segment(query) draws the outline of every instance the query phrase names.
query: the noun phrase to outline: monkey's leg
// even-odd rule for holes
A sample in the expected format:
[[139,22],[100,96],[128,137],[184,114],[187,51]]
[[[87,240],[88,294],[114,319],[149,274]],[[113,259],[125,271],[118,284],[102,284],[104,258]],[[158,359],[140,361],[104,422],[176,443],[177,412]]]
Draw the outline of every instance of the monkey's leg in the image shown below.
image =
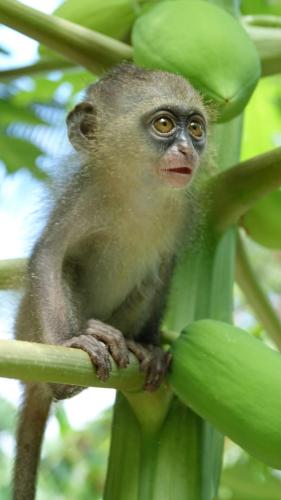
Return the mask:
[[24,401],[19,420],[17,440],[17,451],[14,472],[14,483],[13,500],[33,500],[35,497],[36,480],[42,441],[52,399],[50,390],[47,385],[43,384],[32,383],[26,385]]
[[133,340],[127,340],[126,343],[129,350],[135,354],[140,363],[140,367],[141,371],[145,372],[146,376],[145,385],[145,389],[151,391],[155,390],[159,387],[163,380],[167,372],[172,360],[172,356],[170,352],[166,352],[160,347],[156,345],[146,344],[148,345],[142,344]]

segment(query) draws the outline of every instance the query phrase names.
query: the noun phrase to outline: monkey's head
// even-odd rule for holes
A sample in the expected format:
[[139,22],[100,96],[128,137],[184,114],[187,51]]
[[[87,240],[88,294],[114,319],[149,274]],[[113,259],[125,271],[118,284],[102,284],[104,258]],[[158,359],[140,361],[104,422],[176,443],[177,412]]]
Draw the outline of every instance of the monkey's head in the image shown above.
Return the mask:
[[107,74],[97,83],[88,88],[85,101],[77,105],[69,114],[67,119],[69,138],[75,148],[84,156],[93,158],[93,164],[110,164],[111,175],[141,178],[143,182],[176,188],[182,188],[190,184],[198,167],[200,158],[206,148],[207,136],[207,112],[197,91],[183,78],[174,74],[160,71],[140,69],[132,65],[122,64]]

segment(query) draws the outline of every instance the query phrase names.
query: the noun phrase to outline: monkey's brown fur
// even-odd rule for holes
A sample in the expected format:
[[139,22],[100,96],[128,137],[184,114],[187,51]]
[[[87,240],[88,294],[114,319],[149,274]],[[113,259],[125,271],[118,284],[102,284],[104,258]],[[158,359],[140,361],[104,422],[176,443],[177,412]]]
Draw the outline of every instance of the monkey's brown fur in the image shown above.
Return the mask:
[[[69,137],[77,152],[77,161],[80,166],[70,179],[55,206],[30,258],[27,288],[19,310],[16,327],[17,339],[79,347],[88,352],[101,378],[107,378],[110,368],[109,351],[120,367],[126,367],[128,360],[128,348],[135,352],[146,368],[148,389],[158,386],[167,368],[168,358],[159,350],[150,348],[151,361],[143,360],[143,353],[134,342],[126,342],[123,336],[153,345],[158,345],[161,313],[174,260],[185,234],[188,205],[186,190],[171,187],[165,179],[182,179],[179,173],[169,171],[170,166],[189,164],[195,172],[204,148],[198,140],[184,142],[185,127],[182,122],[195,112],[206,125],[207,120],[205,108],[197,92],[182,78],[173,74],[139,69],[131,65],[120,65],[86,91],[86,99],[67,116]],[[15,469],[14,500],[32,500],[35,495],[35,481],[44,429],[52,399],[67,397],[75,392],[75,388],[37,383],[25,385],[25,398],[19,423],[17,455]],[[150,117],[158,109],[163,109],[159,125],[169,127],[169,115],[173,116],[177,126],[172,144],[169,134],[157,134],[158,123]],[[192,133],[199,126],[193,123],[189,126]],[[166,168],[161,169],[162,161]]]

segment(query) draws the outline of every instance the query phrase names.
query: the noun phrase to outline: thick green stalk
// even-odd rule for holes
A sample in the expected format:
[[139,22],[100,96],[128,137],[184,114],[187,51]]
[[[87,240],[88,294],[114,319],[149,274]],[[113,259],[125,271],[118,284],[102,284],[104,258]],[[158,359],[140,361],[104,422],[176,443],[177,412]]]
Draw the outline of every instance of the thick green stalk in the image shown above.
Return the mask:
[[22,341],[10,340],[0,340],[0,377],[16,378],[26,381],[34,381],[60,383],[79,385],[87,387],[91,386],[107,388],[109,387],[129,391],[136,391],[142,389],[144,382],[144,377],[139,369],[139,365],[133,355],[131,355],[130,362],[130,366],[125,370],[118,370],[115,364],[111,359],[112,369],[109,379],[105,382],[101,382],[96,375],[88,355],[83,350],[60,346],[48,345]]
[[112,428],[112,437],[108,472],[104,500],[160,500],[196,500],[201,498],[200,491],[201,470],[198,466],[200,462],[200,430],[202,423],[201,419],[179,402],[177,398],[173,398],[167,416],[157,431],[150,435],[142,430],[139,422],[136,418],[132,409],[123,395],[119,394],[116,403]]
[[21,32],[22,33],[35,39],[67,58],[86,68],[94,73],[99,73],[112,65],[124,60],[132,59],[132,51],[131,47],[122,42],[118,41],[107,36],[58,17],[48,15],[14,0],[6,0],[0,3],[0,22]]
[[140,456],[139,479],[139,485],[138,500],[146,500],[154,497],[154,485],[156,474],[156,469],[158,454],[158,448],[157,444],[158,438],[157,433],[151,434],[142,432],[141,437],[141,451]]
[[238,284],[245,296],[255,315],[279,349],[281,352],[281,321],[268,299],[262,288],[258,282],[248,258],[241,238],[239,236],[237,243],[236,274],[236,279]]
[[119,393],[116,400],[112,425],[112,430],[107,477],[103,499],[106,500],[138,500],[139,468],[140,464],[141,444],[141,430],[138,422],[129,404],[123,395]]
[[223,233],[225,230],[238,222],[240,217],[246,212],[261,198],[281,185],[281,147],[246,161],[214,177],[207,183],[205,192],[210,196],[210,200],[209,214],[211,222],[219,233]]
[[242,21],[247,23],[247,24],[251,26],[264,27],[270,27],[276,29],[281,29],[281,18],[280,16],[268,15],[251,15],[247,16],[243,16]]

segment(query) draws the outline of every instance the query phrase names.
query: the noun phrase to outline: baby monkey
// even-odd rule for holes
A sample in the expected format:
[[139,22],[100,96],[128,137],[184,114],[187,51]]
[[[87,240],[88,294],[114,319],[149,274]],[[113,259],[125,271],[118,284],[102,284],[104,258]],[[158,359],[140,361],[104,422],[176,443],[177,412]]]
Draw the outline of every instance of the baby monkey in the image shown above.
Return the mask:
[[[80,348],[87,352],[100,379],[105,380],[110,374],[110,355],[121,369],[129,363],[128,351],[135,353],[146,376],[145,389],[152,390],[159,386],[170,364],[170,355],[161,350],[159,339],[159,324],[174,261],[186,232],[188,205],[187,189],[196,175],[206,144],[207,113],[200,97],[193,87],[178,75],[142,69],[123,63],[87,89],[85,99],[68,114],[67,121],[69,138],[76,151],[78,168],[74,172],[54,207],[45,228],[32,253],[29,263],[27,288],[21,304],[16,323],[17,339]],[[52,400],[66,398],[78,392],[81,388],[56,384],[28,383],[25,387],[24,401],[19,421],[13,500],[34,500],[36,476],[43,434]]]

